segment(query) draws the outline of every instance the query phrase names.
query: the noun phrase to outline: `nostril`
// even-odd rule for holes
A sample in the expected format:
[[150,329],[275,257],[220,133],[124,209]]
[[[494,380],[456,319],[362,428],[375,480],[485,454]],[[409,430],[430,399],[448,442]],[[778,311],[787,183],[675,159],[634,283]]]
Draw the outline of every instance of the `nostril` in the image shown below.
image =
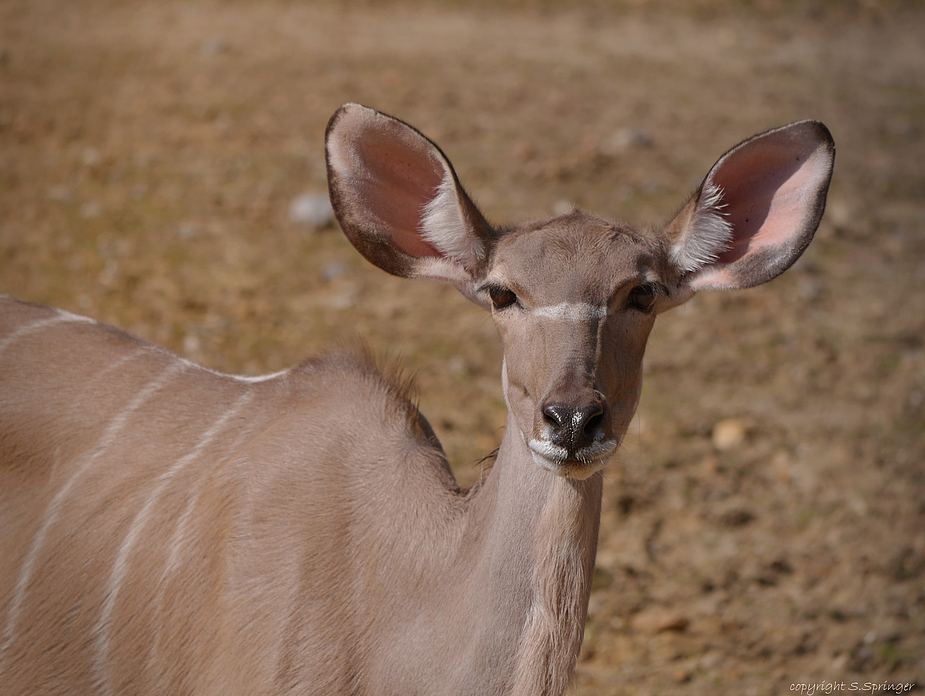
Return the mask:
[[604,417],[604,411],[601,407],[598,412],[590,416],[586,421],[583,428],[583,432],[587,439],[592,439],[602,428]]
[[557,428],[562,428],[567,426],[572,422],[574,410],[566,406],[558,404],[549,404],[544,407],[542,412],[546,421],[551,425]]

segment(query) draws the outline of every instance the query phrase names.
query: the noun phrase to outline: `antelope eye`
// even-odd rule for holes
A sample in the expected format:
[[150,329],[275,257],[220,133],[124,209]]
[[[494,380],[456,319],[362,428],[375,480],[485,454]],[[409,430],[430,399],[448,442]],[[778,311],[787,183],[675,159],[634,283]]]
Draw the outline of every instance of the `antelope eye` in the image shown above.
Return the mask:
[[659,294],[658,289],[653,283],[644,283],[633,288],[629,294],[628,305],[633,308],[646,313],[652,311]]
[[500,310],[510,306],[517,302],[517,297],[513,292],[506,288],[498,286],[492,286],[488,288],[489,296],[495,309]]

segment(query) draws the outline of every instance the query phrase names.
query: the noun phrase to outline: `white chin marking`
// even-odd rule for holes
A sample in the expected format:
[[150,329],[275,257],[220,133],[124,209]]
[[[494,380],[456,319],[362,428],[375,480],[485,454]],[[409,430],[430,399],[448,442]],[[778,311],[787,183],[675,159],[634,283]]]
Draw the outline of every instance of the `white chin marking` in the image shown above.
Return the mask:
[[605,466],[610,455],[616,449],[617,441],[613,440],[594,443],[578,453],[577,460],[569,459],[566,449],[546,441],[531,439],[528,443],[534,462],[540,467],[565,478],[584,479],[588,477]]

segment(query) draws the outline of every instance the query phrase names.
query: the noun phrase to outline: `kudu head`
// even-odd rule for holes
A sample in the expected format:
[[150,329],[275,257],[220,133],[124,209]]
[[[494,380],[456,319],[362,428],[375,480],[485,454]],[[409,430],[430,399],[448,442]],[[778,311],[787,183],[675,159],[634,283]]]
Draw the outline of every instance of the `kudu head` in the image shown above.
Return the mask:
[[751,287],[776,277],[798,258],[812,238],[822,215],[834,158],[834,144],[823,124],[805,120],[758,135],[736,146],[720,158],[679,214],[663,230],[645,230],[576,211],[559,217],[509,228],[492,228],[462,188],[448,159],[436,145],[406,123],[365,107],[351,104],[339,108],[329,123],[326,142],[329,185],[334,210],[347,237],[368,260],[394,275],[441,280],[455,285],[467,298],[492,311],[504,349],[503,387],[512,420],[538,465],[564,477],[584,479],[601,468],[623,438],[640,397],[643,351],[656,316],[703,289]]

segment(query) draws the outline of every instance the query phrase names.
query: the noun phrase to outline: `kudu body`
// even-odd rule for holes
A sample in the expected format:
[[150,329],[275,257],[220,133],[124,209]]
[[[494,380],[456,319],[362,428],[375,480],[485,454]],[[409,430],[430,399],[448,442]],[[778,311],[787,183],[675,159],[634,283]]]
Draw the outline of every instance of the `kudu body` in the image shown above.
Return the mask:
[[392,274],[447,281],[493,313],[505,351],[501,380],[510,415],[495,465],[479,487],[459,490],[439,443],[401,381],[377,369],[367,357],[335,353],[263,379],[219,375],[121,331],[55,309],[6,299],[0,301],[0,690],[5,696],[48,694],[390,694],[399,695],[562,694],[572,674],[582,638],[597,541],[604,461],[621,442],[639,399],[643,351],[656,315],[706,288],[744,288],[767,281],[789,267],[809,243],[823,210],[835,150],[825,126],[807,120],[754,137],[725,153],[675,219],[662,231],[641,230],[580,212],[508,229],[491,228],[466,195],[444,153],[413,128],[365,107],[346,105],[333,116],[326,135],[331,198],[345,234],[369,260]]

